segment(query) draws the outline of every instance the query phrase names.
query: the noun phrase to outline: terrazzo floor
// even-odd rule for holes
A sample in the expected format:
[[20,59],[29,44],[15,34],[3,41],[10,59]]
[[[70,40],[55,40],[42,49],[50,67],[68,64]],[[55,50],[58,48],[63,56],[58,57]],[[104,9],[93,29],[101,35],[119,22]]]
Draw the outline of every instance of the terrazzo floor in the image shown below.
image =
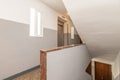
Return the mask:
[[36,69],[38,70],[35,70],[26,74],[19,77],[13,80],[40,80],[40,69]]

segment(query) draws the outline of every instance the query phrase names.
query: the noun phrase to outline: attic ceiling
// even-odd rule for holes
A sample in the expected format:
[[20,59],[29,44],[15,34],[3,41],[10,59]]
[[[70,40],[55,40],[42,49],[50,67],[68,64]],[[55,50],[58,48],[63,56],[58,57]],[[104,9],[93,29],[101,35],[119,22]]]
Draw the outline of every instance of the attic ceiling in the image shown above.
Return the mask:
[[62,0],[41,0],[41,1],[52,8],[56,11],[62,14],[66,14],[67,12],[67,11],[64,5]]
[[[87,46],[92,56],[95,57],[100,56],[104,54],[115,54],[119,52],[120,48],[120,1],[118,0],[75,0],[77,1],[71,0],[40,0],[42,1],[50,6],[56,10],[60,12],[61,12],[65,13],[67,8],[67,10],[76,28],[84,43],[86,43]],[[64,6],[65,4],[66,9],[64,9],[63,4],[63,2],[61,6],[61,2],[64,1]]]
[[99,56],[105,54],[111,54],[118,53],[120,49],[120,1],[118,0],[75,0],[77,1],[69,0],[64,0],[65,5],[71,17],[73,22],[79,33],[82,38],[82,39],[87,45],[87,46],[93,57]]

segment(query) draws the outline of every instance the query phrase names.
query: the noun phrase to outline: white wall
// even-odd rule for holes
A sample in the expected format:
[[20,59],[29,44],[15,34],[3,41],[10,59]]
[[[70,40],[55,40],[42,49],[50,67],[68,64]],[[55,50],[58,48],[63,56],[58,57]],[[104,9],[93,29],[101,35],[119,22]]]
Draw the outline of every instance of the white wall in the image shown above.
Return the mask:
[[47,6],[43,4],[40,0],[0,0],[0,18],[3,19],[14,21],[22,23],[29,24],[30,19],[29,15],[30,17],[30,8],[34,8],[41,12],[42,16],[42,23],[43,27],[49,28],[55,30],[57,29],[56,25],[57,26],[56,22],[57,24],[57,18],[59,14]]
[[[8,77],[23,71],[31,68],[40,64],[40,49],[45,48],[56,47],[57,45],[57,34],[56,30],[57,28],[57,19],[59,14],[47,6],[40,2],[40,0],[0,0],[0,49],[0,80],[1,80]],[[31,6],[33,8],[35,8],[41,12],[42,14],[42,25],[45,29],[44,30],[44,37],[42,38],[30,37],[29,34],[29,14]]]
[[70,48],[60,50],[52,52],[49,52],[47,56],[47,80],[91,80],[91,76],[86,73],[85,71],[89,63],[91,58],[89,53],[85,45],[82,45],[78,46]]
[[115,80],[120,80],[120,51],[113,65],[114,73],[113,75],[114,79]]

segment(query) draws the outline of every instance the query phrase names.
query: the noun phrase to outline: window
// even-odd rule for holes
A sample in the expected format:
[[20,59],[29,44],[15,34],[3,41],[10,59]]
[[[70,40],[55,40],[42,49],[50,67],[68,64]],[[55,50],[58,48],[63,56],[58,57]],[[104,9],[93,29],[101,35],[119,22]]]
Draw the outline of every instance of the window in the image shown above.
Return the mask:
[[71,27],[71,39],[74,39],[74,27]]
[[43,28],[41,24],[42,24],[41,21],[41,14],[38,10],[37,12],[34,8],[31,8],[30,11],[30,36],[37,37],[43,37]]

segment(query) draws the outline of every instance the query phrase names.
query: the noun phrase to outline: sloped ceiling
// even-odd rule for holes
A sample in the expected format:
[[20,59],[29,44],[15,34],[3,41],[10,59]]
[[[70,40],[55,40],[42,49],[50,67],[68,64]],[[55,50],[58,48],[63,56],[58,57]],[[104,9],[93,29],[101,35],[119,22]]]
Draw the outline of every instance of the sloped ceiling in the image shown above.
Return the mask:
[[85,42],[87,44],[88,48],[91,53],[93,57],[100,56],[100,55],[109,53],[111,54],[118,53],[120,49],[120,1],[118,0],[74,0],[63,0],[66,8],[67,8],[68,11],[70,16],[71,17],[73,22],[79,33],[84,43]]
[[39,0],[41,1],[52,8],[56,11],[62,14],[66,14],[67,12],[66,8],[65,7],[62,0]]

